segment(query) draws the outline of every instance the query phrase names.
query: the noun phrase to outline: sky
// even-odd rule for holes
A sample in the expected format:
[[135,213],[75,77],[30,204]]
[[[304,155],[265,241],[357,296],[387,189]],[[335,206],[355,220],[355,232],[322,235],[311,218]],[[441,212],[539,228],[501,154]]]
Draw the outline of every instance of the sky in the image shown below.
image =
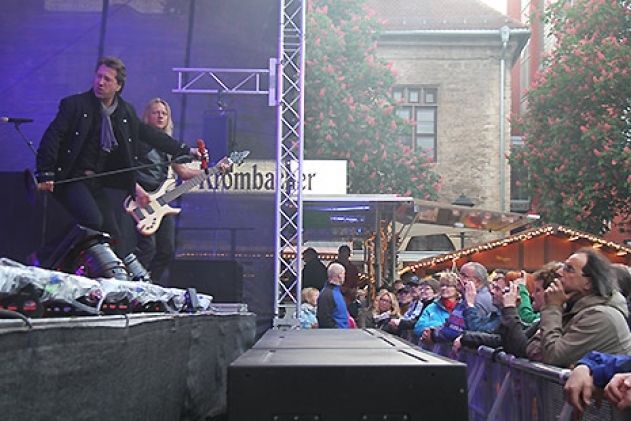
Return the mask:
[[482,2],[487,4],[503,13],[506,13],[506,0],[481,0]]

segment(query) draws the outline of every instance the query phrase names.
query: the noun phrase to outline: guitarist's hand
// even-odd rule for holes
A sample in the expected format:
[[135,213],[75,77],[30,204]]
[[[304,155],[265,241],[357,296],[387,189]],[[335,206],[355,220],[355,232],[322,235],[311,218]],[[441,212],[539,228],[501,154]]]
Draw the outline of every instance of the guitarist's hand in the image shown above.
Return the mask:
[[209,155],[207,150],[205,150],[203,156],[200,152],[198,148],[190,148],[190,152],[189,150],[190,155],[194,157],[194,159],[201,161],[203,159],[201,158],[205,158],[208,162],[209,158]]
[[48,181],[44,182],[41,182],[37,184],[37,190],[42,191],[46,191],[53,192],[54,190],[54,182],[52,181]]
[[220,172],[224,174],[229,173],[232,169],[232,165],[228,159],[224,158],[217,164],[217,168]]
[[144,207],[149,203],[150,199],[150,197],[148,193],[138,184],[136,184],[135,193],[135,199],[136,205],[140,207]]

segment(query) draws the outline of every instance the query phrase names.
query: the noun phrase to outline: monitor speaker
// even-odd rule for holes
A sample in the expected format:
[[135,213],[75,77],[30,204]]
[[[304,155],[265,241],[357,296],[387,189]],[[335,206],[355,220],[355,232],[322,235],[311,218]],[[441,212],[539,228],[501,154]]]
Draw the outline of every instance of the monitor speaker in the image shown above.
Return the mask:
[[212,295],[214,302],[243,302],[243,270],[241,265],[237,262],[233,260],[218,261],[204,260],[175,260],[171,265],[170,271],[169,286],[185,289],[190,288],[194,288],[201,293]]
[[[296,335],[282,333],[264,336],[265,344],[255,346],[237,358],[228,368],[228,408],[230,421],[272,420],[279,421],[309,420],[314,421],[337,420],[394,421],[450,420],[468,420],[466,365],[411,347],[384,343],[384,338],[367,331],[340,329],[312,329]],[[353,343],[359,338],[360,345]]]

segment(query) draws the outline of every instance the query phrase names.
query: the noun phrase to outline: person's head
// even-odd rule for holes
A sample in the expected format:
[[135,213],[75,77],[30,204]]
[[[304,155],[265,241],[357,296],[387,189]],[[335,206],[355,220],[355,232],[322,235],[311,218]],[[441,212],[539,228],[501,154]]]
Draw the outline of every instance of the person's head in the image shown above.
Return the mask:
[[545,303],[544,292],[558,277],[557,271],[563,266],[563,263],[556,261],[552,261],[547,263],[533,274],[533,277],[532,306],[535,311],[540,311]]
[[171,108],[165,100],[160,98],[154,98],[149,101],[144,110],[142,118],[142,121],[170,135],[173,133],[173,125]]
[[496,272],[492,273],[490,285],[490,290],[492,297],[493,303],[498,307],[503,307],[503,297],[504,293],[509,286],[509,282],[504,272]]
[[110,105],[117,93],[122,92],[125,84],[126,76],[126,68],[122,60],[116,57],[107,56],[99,58],[97,62],[93,83],[93,91],[96,97],[100,99],[104,104]]
[[309,263],[309,262],[317,259],[318,258],[318,254],[316,250],[314,248],[310,247],[306,249],[305,249],[303,253],[303,259],[305,263]]
[[368,293],[366,289],[364,288],[359,288],[356,293],[356,300],[360,302],[363,306],[364,305],[367,303]]
[[373,310],[375,314],[381,314],[390,311],[394,315],[400,315],[400,311],[398,302],[396,296],[392,292],[386,291],[380,291],[376,297],[374,303]]
[[419,287],[419,298],[423,301],[425,301],[433,299],[437,296],[440,291],[440,281],[432,277],[429,277],[422,280]]
[[420,300],[421,282],[419,278],[416,274],[412,274],[407,278],[406,282],[406,286],[408,286],[409,287],[411,292],[411,296],[413,300]]
[[612,265],[612,269],[615,275],[620,291],[625,297],[625,298],[629,298],[631,294],[631,268],[620,263],[616,263]]
[[440,291],[440,295],[442,299],[457,299],[459,295],[458,287],[459,283],[458,274],[451,272],[444,272],[440,274],[439,281]]
[[473,281],[477,289],[483,288],[488,285],[488,280],[487,269],[481,264],[477,262],[467,262],[461,267],[460,272],[460,276],[463,281]]
[[342,264],[333,262],[329,265],[327,269],[327,274],[329,282],[335,285],[341,285],[344,283],[346,270]]
[[399,292],[398,291],[404,287],[405,285],[403,281],[399,279],[398,279],[394,281],[392,285],[392,290],[395,294]]
[[606,257],[596,250],[591,248],[582,248],[568,257],[561,268],[557,272],[560,277],[562,283],[565,291],[570,297],[580,297],[590,295],[595,295],[603,297],[610,297],[617,287],[611,267],[611,263]]
[[408,285],[406,285],[399,289],[396,293],[397,298],[400,305],[404,305],[408,304],[413,300],[412,293],[412,287]]
[[343,245],[338,248],[338,259],[343,262],[347,262],[349,259],[351,255],[351,250],[349,246],[347,245]]
[[311,304],[312,306],[316,306],[319,295],[319,290],[315,289],[317,288],[308,287],[301,290],[301,297],[302,301]]

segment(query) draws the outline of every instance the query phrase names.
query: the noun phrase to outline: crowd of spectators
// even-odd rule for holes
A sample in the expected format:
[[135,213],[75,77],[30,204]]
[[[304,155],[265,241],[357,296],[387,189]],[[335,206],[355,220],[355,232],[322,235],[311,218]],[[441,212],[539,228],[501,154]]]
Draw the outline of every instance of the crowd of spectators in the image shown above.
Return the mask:
[[[581,414],[591,402],[593,394],[602,389],[606,398],[620,408],[631,407],[631,298],[631,273],[629,267],[612,263],[596,249],[582,248],[571,255],[563,262],[549,262],[532,274],[519,270],[496,270],[490,273],[481,263],[468,262],[457,271],[445,271],[421,279],[412,273],[375,293],[371,302],[366,288],[358,288],[354,272],[352,289],[342,287],[348,257],[329,266],[329,277],[317,301],[317,322],[307,322],[309,327],[331,327],[345,328],[353,326],[379,328],[399,336],[423,348],[430,349],[436,343],[451,343],[454,354],[463,347],[476,348],[481,345],[501,349],[510,354],[559,367],[573,369],[565,387],[567,401]],[[322,306],[336,315],[321,323]],[[315,307],[313,300],[304,295],[303,300]],[[351,290],[357,295],[354,300],[347,295]]]

